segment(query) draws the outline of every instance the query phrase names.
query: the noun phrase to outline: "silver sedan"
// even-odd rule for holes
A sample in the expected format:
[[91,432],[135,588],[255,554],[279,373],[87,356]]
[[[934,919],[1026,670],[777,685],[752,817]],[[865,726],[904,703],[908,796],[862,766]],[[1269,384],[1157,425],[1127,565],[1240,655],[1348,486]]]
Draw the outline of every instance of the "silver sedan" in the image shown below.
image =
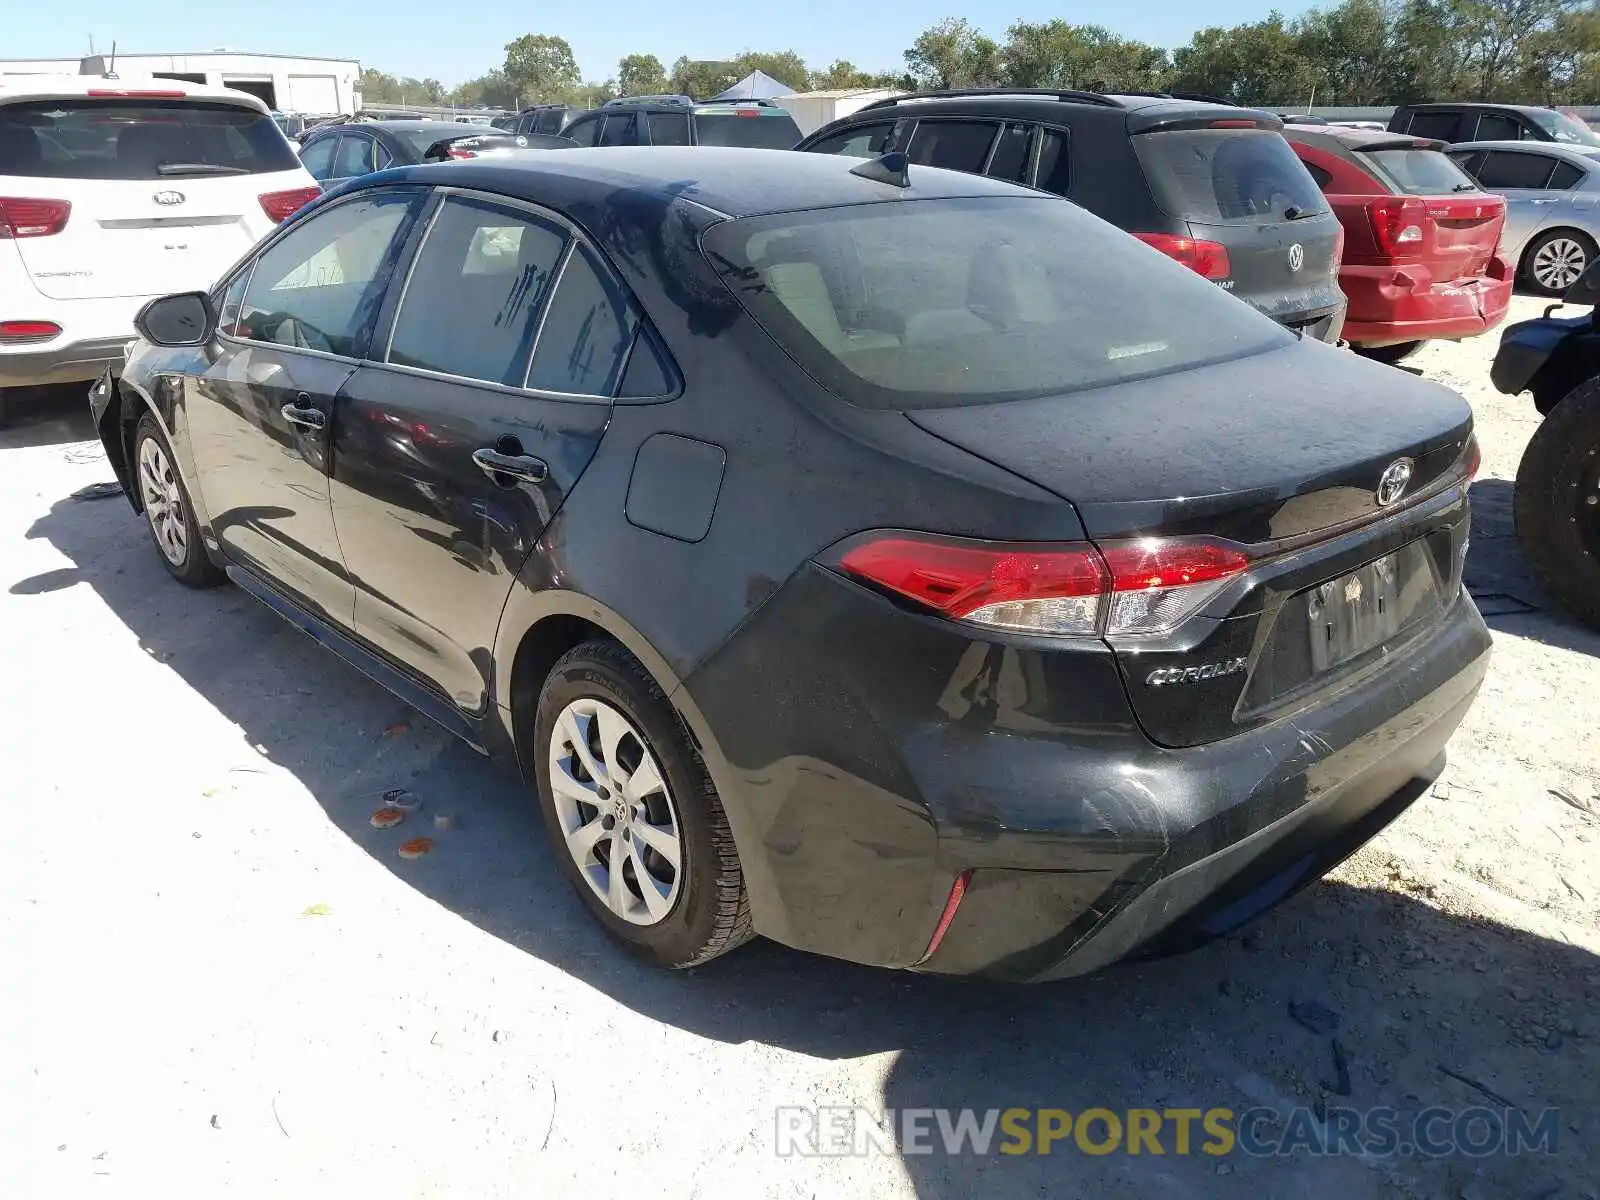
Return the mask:
[[1500,252],[1517,265],[1524,285],[1544,295],[1561,295],[1600,252],[1600,148],[1531,141],[1484,141],[1450,145],[1445,152],[1486,190],[1503,196],[1507,202],[1506,224]]

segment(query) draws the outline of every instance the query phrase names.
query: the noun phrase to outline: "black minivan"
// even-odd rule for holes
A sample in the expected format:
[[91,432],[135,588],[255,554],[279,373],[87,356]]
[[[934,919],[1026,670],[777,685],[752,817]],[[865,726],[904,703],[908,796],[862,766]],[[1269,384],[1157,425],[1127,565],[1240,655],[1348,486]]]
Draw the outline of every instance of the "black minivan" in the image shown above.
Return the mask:
[[1118,95],[1054,90],[972,89],[911,94],[876,102],[809,135],[795,149],[862,157],[903,149],[913,163],[1002,178],[1065,197],[1150,244],[1286,326],[1323,341],[1335,342],[1342,328],[1346,305],[1337,278],[1342,230],[1316,183],[1281,135],[1282,121],[1271,114],[1210,100],[1160,95]]
[[1552,109],[1533,106],[1478,103],[1419,103],[1402,105],[1396,108],[1388,127],[1390,131],[1452,143],[1479,141],[1527,140],[1600,147],[1600,137],[1584,122]]

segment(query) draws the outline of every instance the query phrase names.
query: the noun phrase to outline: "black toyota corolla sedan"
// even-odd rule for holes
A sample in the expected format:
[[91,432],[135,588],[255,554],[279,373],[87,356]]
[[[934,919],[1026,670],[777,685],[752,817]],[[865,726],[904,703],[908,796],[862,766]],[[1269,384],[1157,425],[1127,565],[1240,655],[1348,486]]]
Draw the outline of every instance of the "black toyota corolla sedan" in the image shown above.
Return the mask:
[[1475,449],[1468,406],[1452,392],[1288,332],[1183,267],[1071,204],[990,179],[885,161],[735,149],[606,148],[379,172],[312,203],[212,289],[149,304],[123,374],[98,383],[91,400],[109,456],[170,575],[194,587],[230,580],[479,749],[516,765],[543,806],[550,856],[606,931],[658,964],[686,968],[757,935],[867,964],[1032,979],[1080,973],[1125,956],[1183,948],[1238,926],[1340,861],[1424,792],[1485,673],[1490,638],[1461,581]]

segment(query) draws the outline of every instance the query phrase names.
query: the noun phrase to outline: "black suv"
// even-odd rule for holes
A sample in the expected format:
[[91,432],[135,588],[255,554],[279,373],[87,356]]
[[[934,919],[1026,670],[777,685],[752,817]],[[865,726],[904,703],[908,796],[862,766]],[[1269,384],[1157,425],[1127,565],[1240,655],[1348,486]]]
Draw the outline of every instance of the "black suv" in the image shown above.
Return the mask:
[[572,121],[562,133],[582,146],[659,145],[704,145],[786,150],[794,147],[802,135],[790,113],[768,100],[697,103],[685,96],[619,98]]
[[1584,123],[1555,110],[1534,106],[1453,102],[1408,104],[1397,107],[1388,125],[1390,131],[1452,143],[1506,140],[1552,141],[1575,145],[1600,146],[1600,137]]
[[536,105],[522,110],[515,119],[503,127],[506,131],[521,135],[536,134],[562,134],[570,123],[588,110],[574,105],[557,103]]
[[1283,324],[1326,342],[1338,340],[1346,303],[1337,283],[1340,227],[1315,182],[1279,133],[1283,123],[1274,115],[1217,101],[1167,95],[1120,95],[1050,90],[976,89],[917,93],[876,102],[807,136],[795,149],[865,158],[902,148],[914,163],[994,176],[1063,196],[1168,254]]

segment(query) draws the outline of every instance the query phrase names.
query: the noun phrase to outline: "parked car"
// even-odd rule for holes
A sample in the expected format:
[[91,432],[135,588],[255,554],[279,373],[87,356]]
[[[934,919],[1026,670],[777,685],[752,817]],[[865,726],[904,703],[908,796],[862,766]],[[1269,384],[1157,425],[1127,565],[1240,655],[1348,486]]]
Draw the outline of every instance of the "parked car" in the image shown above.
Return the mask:
[[1270,114],[1213,101],[1050,90],[977,89],[904,95],[875,102],[808,135],[796,149],[858,157],[903,149],[913,163],[986,174],[1063,196],[1163,251],[1275,319],[1319,340],[1334,342],[1340,335],[1346,305],[1337,283],[1339,224],[1313,180],[1279,134],[1283,124]]
[[1600,262],[1592,262],[1565,294],[1566,303],[1591,307],[1589,311],[1565,318],[1554,315],[1559,305],[1547,309],[1544,316],[1507,327],[1490,371],[1495,388],[1511,396],[1529,390],[1543,421],[1529,441],[1517,473],[1513,497],[1514,526],[1525,558],[1548,591],[1571,613],[1600,631],[1600,333],[1593,306],[1600,302]]
[[1284,135],[1326,195],[1345,232],[1338,282],[1349,301],[1343,336],[1359,352],[1386,362],[1399,362],[1428,339],[1455,339],[1482,334],[1504,320],[1513,288],[1513,269],[1498,253],[1507,208],[1503,198],[1485,193],[1442,152],[1445,143],[1384,132],[1378,133],[1322,125],[1285,127]]
[[791,149],[801,137],[791,113],[769,101],[742,101],[735,103],[682,104],[677,98],[657,99],[620,98],[569,122],[564,134],[581,146],[682,145]]
[[313,177],[328,188],[350,179],[392,166],[416,165],[424,162],[474,158],[482,155],[525,149],[570,148],[572,141],[553,135],[522,135],[452,122],[407,120],[400,122],[360,122],[322,126],[305,137],[300,145],[300,160]]
[[509,131],[521,134],[562,134],[571,121],[588,110],[565,103],[536,105],[525,109],[510,123],[504,127]]
[[1388,127],[1390,131],[1452,143],[1525,140],[1600,147],[1600,136],[1582,121],[1552,109],[1533,106],[1483,103],[1448,102],[1405,104],[1398,106],[1392,115]]
[[1507,202],[1506,224],[1500,252],[1515,265],[1526,287],[1546,296],[1561,296],[1595,259],[1600,230],[1600,151],[1549,143],[1490,142],[1450,146],[1448,155],[1484,189],[1502,196]]
[[139,307],[154,295],[208,286],[252,244],[319,192],[259,100],[236,91],[166,80],[138,82],[91,76],[16,76],[0,79],[0,424],[21,387],[93,379],[109,364],[119,365]]
[[1172,949],[1224,933],[1326,871],[1426,791],[1486,669],[1489,635],[1460,582],[1475,448],[1470,408],[1452,391],[1289,333],[1169,259],[1071,205],[1000,181],[904,163],[720,148],[617,148],[418,167],[356,181],[305,212],[211,289],[150,304],[126,371],[91,397],[106,450],[168,573],[196,587],[228,578],[477,747],[520,765],[543,809],[550,852],[604,930],[658,964],[687,968],[762,933],[790,945],[875,965],[1029,978],[1084,972],[1132,952]]

